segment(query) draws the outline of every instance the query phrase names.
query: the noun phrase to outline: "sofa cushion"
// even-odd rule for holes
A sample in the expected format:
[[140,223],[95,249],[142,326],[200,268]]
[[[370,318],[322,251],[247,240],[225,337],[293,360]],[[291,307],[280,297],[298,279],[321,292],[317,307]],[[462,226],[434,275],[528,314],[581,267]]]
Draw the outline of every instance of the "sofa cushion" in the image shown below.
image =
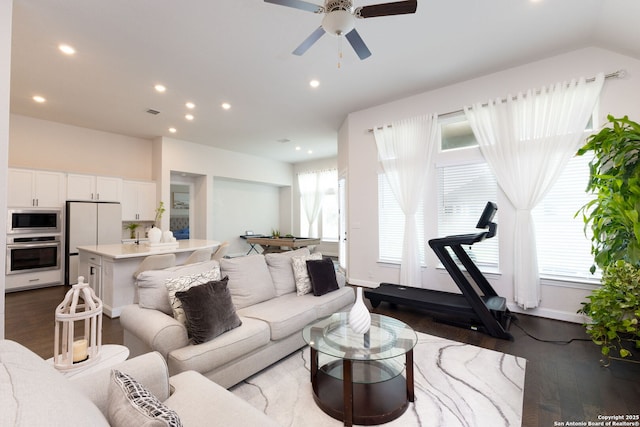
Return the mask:
[[247,317],[264,321],[269,325],[271,340],[279,340],[288,336],[294,333],[299,333],[305,325],[317,319],[317,314],[312,299],[302,303],[296,299],[296,293],[291,293],[244,308],[238,311],[238,314],[243,317]]
[[157,427],[181,427],[182,424],[176,412],[163,404],[144,387],[129,375],[116,370],[112,370],[109,386],[109,398],[108,411],[110,424],[115,427],[142,426]]
[[299,303],[302,304],[305,299],[310,301],[314,306],[318,318],[326,317],[346,308],[355,302],[355,292],[353,288],[349,286],[345,286],[336,291],[331,292],[317,297],[311,294],[304,295],[303,297],[298,297]]
[[84,395],[74,388],[72,384],[50,364],[23,346],[13,341],[0,339],[0,424],[11,426],[47,426],[51,425],[68,426],[72,425],[85,426],[108,426],[108,422],[100,410]]
[[180,322],[186,325],[186,319],[181,300],[176,296],[176,292],[185,291],[195,286],[201,285],[210,281],[219,279],[219,272],[212,270],[209,270],[189,275],[181,275],[167,280],[165,284],[168,294],[169,299],[173,312],[173,317]]
[[312,288],[310,280],[308,274],[306,262],[308,260],[322,260],[322,254],[318,252],[306,256],[298,256],[292,257],[292,265],[295,279],[297,294],[302,295],[311,292]]
[[186,291],[176,292],[176,296],[181,300],[187,322],[187,329],[190,337],[195,344],[201,344],[241,325],[241,321],[236,313],[227,285],[228,277],[225,276],[222,280],[209,282],[199,286],[195,286]]
[[287,294],[296,290],[295,280],[291,258],[297,256],[306,256],[310,255],[309,249],[305,247],[295,250],[278,253],[270,253],[265,255],[265,259],[272,277],[273,282],[276,292],[276,296]]
[[336,277],[335,268],[333,262],[330,258],[324,258],[321,260],[308,260],[306,261],[308,273],[312,287],[313,293],[316,296],[320,296],[339,289]]
[[221,273],[229,277],[228,287],[231,293],[233,302],[237,309],[249,306],[272,298],[276,296],[274,285],[265,260],[264,255],[255,255],[225,259],[220,259]]
[[249,353],[268,344],[270,340],[269,326],[263,321],[240,316],[242,325],[217,337],[210,341],[197,345],[188,345],[170,352],[167,361],[171,375],[188,370],[194,370],[201,373],[206,373],[244,356]]
[[169,315],[173,314],[165,282],[176,277],[183,275],[189,275],[203,272],[213,270],[214,272],[212,281],[221,279],[220,272],[220,267],[218,261],[208,261],[202,263],[192,264],[185,266],[178,266],[160,270],[151,270],[145,271],[139,274],[136,280],[138,292],[138,302],[141,308],[153,309],[161,311]]

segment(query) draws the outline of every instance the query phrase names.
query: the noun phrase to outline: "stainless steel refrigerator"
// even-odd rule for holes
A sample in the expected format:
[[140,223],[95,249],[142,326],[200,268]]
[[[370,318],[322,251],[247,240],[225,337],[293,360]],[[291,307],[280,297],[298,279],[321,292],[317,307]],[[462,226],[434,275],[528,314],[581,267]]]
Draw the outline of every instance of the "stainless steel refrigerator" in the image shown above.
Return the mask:
[[112,244],[121,244],[122,234],[122,212],[120,203],[109,202],[67,201],[65,212],[65,284],[77,284],[79,257],[77,246]]

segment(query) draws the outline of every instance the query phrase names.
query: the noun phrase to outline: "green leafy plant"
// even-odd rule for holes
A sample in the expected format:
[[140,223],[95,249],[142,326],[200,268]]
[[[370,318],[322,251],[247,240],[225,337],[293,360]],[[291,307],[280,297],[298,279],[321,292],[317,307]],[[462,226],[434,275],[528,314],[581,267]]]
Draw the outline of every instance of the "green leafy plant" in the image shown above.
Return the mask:
[[591,239],[595,264],[591,268],[591,273],[595,271],[596,265],[603,269],[620,259],[636,266],[640,266],[640,224],[639,220],[640,202],[640,124],[630,120],[626,116],[622,118],[615,118],[609,114],[608,120],[612,126],[603,128],[600,132],[589,137],[577,154],[582,155],[588,152],[593,152],[594,158],[590,163],[590,175],[587,191],[595,193],[595,198],[585,205],[578,213],[582,213],[586,231],[589,225],[593,233]]
[[271,232],[272,238],[280,238],[280,231],[277,229],[272,229]]
[[154,222],[157,224],[161,219],[164,212],[165,212],[164,203],[163,201],[160,201],[158,206],[155,211],[156,213]]
[[139,224],[137,223],[130,223],[125,226],[125,229],[129,230],[130,238],[135,238],[135,231],[139,226]]
[[604,268],[601,287],[595,290],[587,297],[590,301],[584,302],[582,308],[577,312],[589,316],[591,321],[585,324],[586,329],[595,344],[599,345],[604,356],[619,356],[624,358],[632,355],[630,348],[640,348],[640,329],[638,324],[640,316],[640,268],[622,260],[618,261]]

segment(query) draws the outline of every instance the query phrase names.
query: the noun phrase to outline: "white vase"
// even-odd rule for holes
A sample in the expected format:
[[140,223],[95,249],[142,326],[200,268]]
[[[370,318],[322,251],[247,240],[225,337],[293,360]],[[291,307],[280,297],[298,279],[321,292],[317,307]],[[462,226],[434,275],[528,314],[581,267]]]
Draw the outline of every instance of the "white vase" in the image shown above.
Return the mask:
[[162,233],[162,242],[165,243],[169,243],[173,241],[173,235],[172,231],[169,230]]
[[148,237],[149,243],[154,244],[160,243],[162,236],[162,232],[159,228],[155,227],[153,227],[149,230],[148,235]]
[[348,319],[349,325],[354,332],[361,334],[368,332],[371,324],[371,316],[363,300],[362,287],[356,287],[356,300],[348,315]]

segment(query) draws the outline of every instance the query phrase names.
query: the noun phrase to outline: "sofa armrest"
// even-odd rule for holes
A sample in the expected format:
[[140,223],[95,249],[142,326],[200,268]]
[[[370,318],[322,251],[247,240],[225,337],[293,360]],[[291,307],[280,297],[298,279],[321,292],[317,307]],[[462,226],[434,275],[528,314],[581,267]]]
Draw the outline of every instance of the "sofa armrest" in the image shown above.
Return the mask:
[[130,375],[137,381],[143,385],[155,396],[162,401],[166,399],[169,395],[169,376],[166,362],[160,354],[156,352],[152,352],[128,360],[116,365],[110,369],[103,369],[77,378],[71,377],[70,381],[74,386],[94,403],[106,417],[108,405],[108,392],[111,372],[114,368]]
[[141,308],[136,303],[123,308],[120,318],[121,324],[126,331],[136,337],[154,351],[157,351],[166,359],[171,351],[188,345],[189,341],[186,327],[182,323],[167,315],[157,310]]
[[186,371],[170,377],[170,382],[173,389],[172,395],[164,402],[168,407],[176,411],[184,426],[217,426],[232,427],[257,426],[266,427],[279,425],[262,412],[216,383],[194,371]]

